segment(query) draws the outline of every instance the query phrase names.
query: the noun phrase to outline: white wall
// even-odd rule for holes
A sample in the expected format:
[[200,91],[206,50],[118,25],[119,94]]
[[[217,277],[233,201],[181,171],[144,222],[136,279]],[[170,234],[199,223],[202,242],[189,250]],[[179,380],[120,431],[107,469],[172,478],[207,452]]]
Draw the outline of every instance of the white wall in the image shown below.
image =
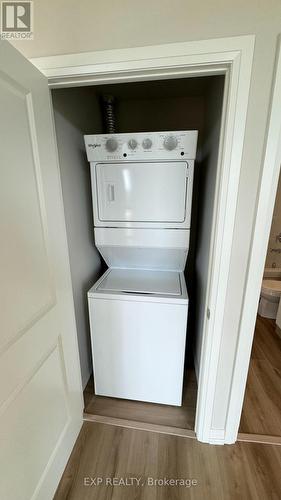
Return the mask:
[[87,304],[87,291],[99,276],[101,267],[101,260],[98,252],[94,246],[93,222],[92,215],[89,164],[86,158],[83,134],[95,130],[100,131],[99,112],[94,94],[88,90],[81,93],[80,89],[72,89],[67,92],[61,90],[53,92],[54,113],[57,138],[64,207],[66,224],[75,312],[83,387],[85,387],[92,370],[90,339]]
[[161,0],[134,2],[130,0],[100,2],[89,0],[78,2],[66,0],[35,0],[34,5],[35,12],[34,21],[34,41],[19,41],[13,43],[28,57],[84,52],[88,51],[140,46],[165,43],[253,33],[258,33],[264,46],[270,46],[276,34],[280,29],[280,18],[281,6],[279,0],[269,0],[265,2],[258,0],[225,0],[215,0],[211,2],[192,0]]
[[242,163],[234,237],[231,259],[231,270],[228,281],[227,303],[224,320],[224,336],[222,340],[213,423],[213,429],[220,429],[224,427],[226,416],[226,406],[228,399],[239,326],[240,316],[253,222],[255,217],[255,204],[257,196],[274,64],[277,36],[281,30],[281,0],[248,0],[200,2],[196,0],[162,0],[135,2],[129,0],[100,2],[89,0],[81,2],[69,2],[65,0],[35,0],[35,14],[34,41],[19,41],[14,44],[28,57],[147,45],[249,34],[256,34],[256,39]]

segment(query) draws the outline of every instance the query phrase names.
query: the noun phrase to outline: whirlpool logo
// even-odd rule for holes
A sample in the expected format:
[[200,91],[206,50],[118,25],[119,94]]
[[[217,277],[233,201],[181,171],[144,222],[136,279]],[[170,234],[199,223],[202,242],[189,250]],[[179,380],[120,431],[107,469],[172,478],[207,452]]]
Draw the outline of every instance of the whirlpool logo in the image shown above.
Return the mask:
[[94,148],[101,147],[101,144],[93,143],[94,144],[89,144],[89,148],[90,147]]

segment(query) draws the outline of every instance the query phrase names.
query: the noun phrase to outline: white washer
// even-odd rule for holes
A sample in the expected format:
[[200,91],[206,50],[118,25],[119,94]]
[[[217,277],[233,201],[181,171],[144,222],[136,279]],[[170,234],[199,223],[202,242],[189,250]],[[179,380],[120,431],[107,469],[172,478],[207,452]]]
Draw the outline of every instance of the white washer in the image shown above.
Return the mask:
[[85,136],[86,152],[91,165],[95,243],[109,268],[88,293],[95,386],[96,394],[173,405],[181,405],[188,305],[188,300],[183,272],[188,254],[190,229],[194,162],[197,142],[197,131],[179,131],[166,133],[150,133]]
[[109,269],[88,293],[94,373],[95,393],[100,395],[172,405],[181,405],[188,305],[188,298],[183,273],[172,271],[157,271],[126,269]]

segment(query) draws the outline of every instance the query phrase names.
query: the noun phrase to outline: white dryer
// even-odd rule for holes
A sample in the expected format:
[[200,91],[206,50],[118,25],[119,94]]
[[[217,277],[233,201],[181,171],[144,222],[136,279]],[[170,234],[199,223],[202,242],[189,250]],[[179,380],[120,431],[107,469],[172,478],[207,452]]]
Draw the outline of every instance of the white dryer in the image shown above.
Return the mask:
[[175,405],[181,405],[188,306],[188,299],[183,272],[188,254],[191,212],[194,161],[196,153],[197,130],[163,133],[146,133],[85,136],[87,155],[91,165],[95,243],[109,268],[88,293],[94,372],[95,392],[100,395]]

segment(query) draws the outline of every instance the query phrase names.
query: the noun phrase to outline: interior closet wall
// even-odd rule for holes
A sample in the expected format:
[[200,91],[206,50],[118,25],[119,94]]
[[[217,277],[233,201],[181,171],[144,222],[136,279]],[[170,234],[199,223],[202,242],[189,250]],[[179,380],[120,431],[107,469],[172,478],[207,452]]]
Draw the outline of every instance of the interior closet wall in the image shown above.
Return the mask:
[[211,78],[218,78],[216,77],[207,77],[203,78],[193,78],[164,80],[145,82],[136,82],[121,84],[101,86],[96,86],[95,91],[100,95],[107,93],[116,96],[116,131],[121,133],[132,132],[186,130],[195,129],[199,129],[199,150],[201,141],[204,124],[204,116],[205,100]]
[[101,258],[94,245],[94,241],[89,164],[86,157],[83,134],[102,131],[101,126],[101,120],[98,102],[89,87],[57,90],[52,92],[55,124],[57,139],[61,179],[67,234],[75,312],[83,388],[91,375],[92,367],[88,316],[86,292],[99,276],[101,271]]
[[[157,98],[153,98],[149,99],[145,98],[128,100],[122,100],[118,107],[120,111],[119,118],[120,131],[124,132],[145,131],[149,129],[149,131],[181,130],[198,129],[202,133],[204,122],[204,101],[203,97],[197,96],[181,96],[183,97]],[[201,135],[199,135],[199,142],[201,139]]]
[[196,284],[195,290],[196,302],[195,306],[194,347],[194,363],[198,380],[200,363],[204,322],[206,318],[207,305],[206,301],[207,295],[207,283],[210,270],[209,266],[211,247],[212,230],[213,220],[215,216],[214,211],[214,205],[215,201],[217,180],[219,173],[218,159],[224,92],[224,78],[221,77],[211,81],[208,91],[208,99],[206,99],[205,122],[203,142],[203,146],[201,154],[201,164],[198,170],[198,178],[196,182],[198,186],[197,193],[197,207],[198,211],[197,218],[197,230],[194,256],[195,262],[195,272],[193,278]]

